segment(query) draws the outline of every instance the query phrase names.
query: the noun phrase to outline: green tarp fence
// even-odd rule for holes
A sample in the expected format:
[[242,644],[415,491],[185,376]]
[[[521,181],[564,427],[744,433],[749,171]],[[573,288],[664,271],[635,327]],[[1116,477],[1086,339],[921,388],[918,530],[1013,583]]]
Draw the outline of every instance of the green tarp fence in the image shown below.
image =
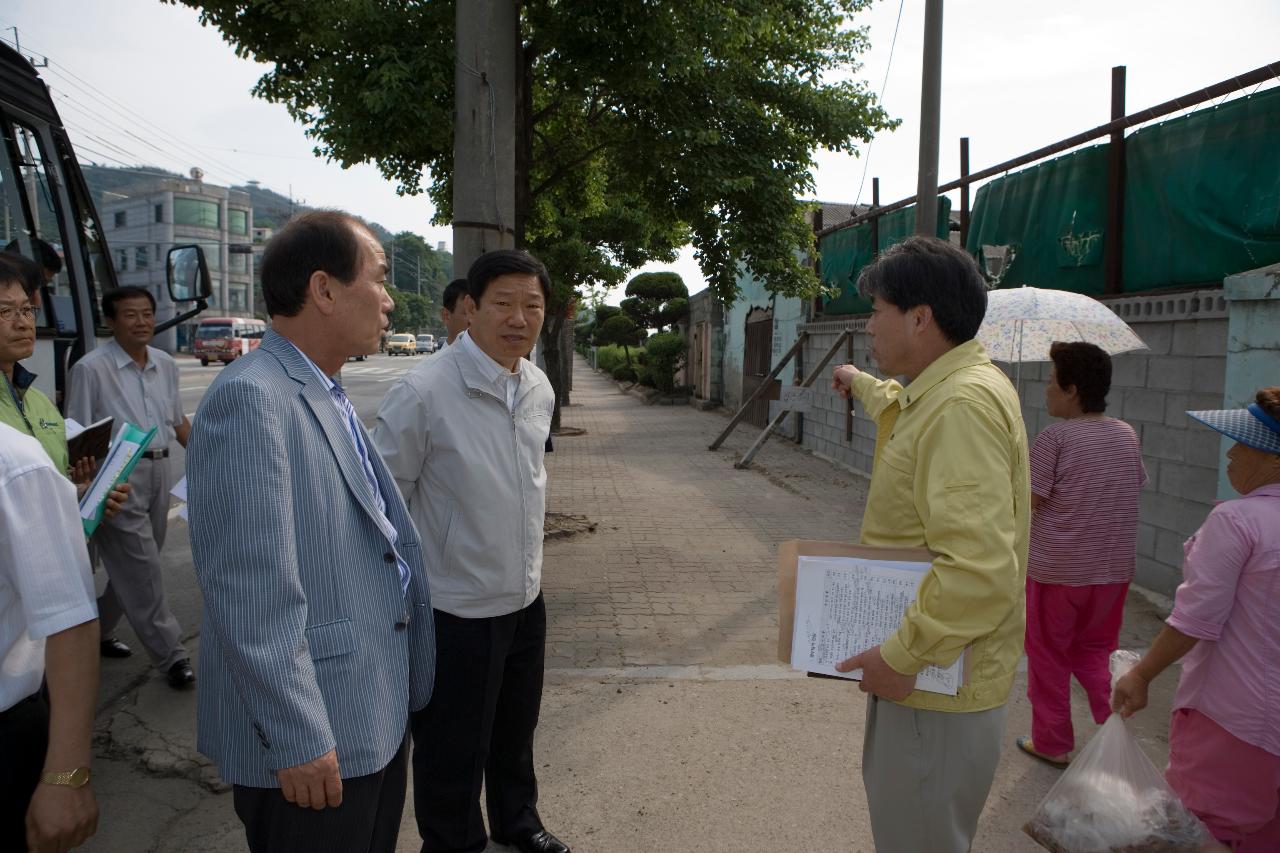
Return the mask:
[[[870,304],[858,295],[856,285],[859,272],[872,261],[871,224],[867,222],[837,231],[820,239],[821,277],[827,288],[839,289],[839,296],[824,303],[823,313],[829,315],[865,314],[871,312]],[[878,250],[882,251],[914,234],[915,205],[888,213],[879,219]],[[936,236],[947,239],[951,201],[944,196],[939,198]]]
[[[1138,130],[1126,138],[1123,292],[1221,282],[1223,277],[1280,261],[1280,89],[1274,89]],[[1103,255],[1106,238],[1108,144],[1074,152],[989,182],[977,190],[966,248],[982,262],[984,246],[1009,246],[1012,260],[999,279],[1001,288],[1027,285],[1102,295],[1105,288]]]
[[[1123,292],[1134,292],[1221,282],[1225,276],[1280,262],[1280,89],[1272,89],[1138,130],[1126,138]],[[977,189],[966,248],[982,265],[985,247],[1008,247],[1010,262],[1000,275],[999,287],[1028,285],[1099,295],[1106,289],[1103,257],[1106,238],[1108,147],[1107,143],[1075,151],[991,181]],[[824,283],[841,291],[824,309],[827,314],[864,314],[871,309],[856,293],[857,274],[871,259],[869,222],[829,234],[819,241]],[[913,231],[914,207],[890,213],[880,220],[880,250],[903,240]],[[940,197],[938,236],[945,238],[949,201]]]

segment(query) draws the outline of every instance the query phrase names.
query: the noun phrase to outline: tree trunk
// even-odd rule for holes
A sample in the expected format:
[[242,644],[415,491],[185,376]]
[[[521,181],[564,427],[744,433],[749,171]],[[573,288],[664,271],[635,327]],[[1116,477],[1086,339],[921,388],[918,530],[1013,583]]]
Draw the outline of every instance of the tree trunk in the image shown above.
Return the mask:
[[550,431],[554,434],[560,427],[562,401],[568,399],[564,386],[564,354],[561,348],[561,340],[564,321],[563,312],[558,312],[558,316],[549,316],[544,323],[541,336],[546,371],[554,393],[555,400]]
[[515,99],[515,164],[514,235],[516,248],[524,248],[527,218],[532,202],[531,168],[533,156],[533,65],[536,54],[532,45],[524,45],[521,34],[517,28],[515,49],[521,60],[516,77],[517,92]]
[[[533,156],[533,65],[536,58],[536,50],[533,45],[525,45],[517,34],[517,49],[522,62],[518,71],[516,107],[515,196],[515,242],[517,247],[524,248],[527,218],[532,204],[532,186],[531,171]],[[554,434],[560,428],[561,408],[568,398],[565,379],[567,372],[564,353],[561,344],[561,339],[567,306],[558,305],[553,298],[546,306],[546,317],[541,334],[542,352],[548,378],[551,383],[555,397],[551,429]]]

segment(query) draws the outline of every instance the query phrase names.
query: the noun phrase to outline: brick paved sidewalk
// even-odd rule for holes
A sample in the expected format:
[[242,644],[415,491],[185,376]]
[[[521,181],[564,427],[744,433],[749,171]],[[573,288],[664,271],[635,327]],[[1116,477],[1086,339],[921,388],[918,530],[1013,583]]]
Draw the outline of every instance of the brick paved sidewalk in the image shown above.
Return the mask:
[[[588,516],[597,531],[546,543],[543,579],[549,615],[547,682],[536,746],[541,815],[579,853],[639,853],[654,850],[754,853],[779,849],[840,853],[872,853],[865,795],[859,775],[865,700],[854,685],[806,679],[776,661],[776,545],[792,537],[856,539],[868,483],[783,440],[770,440],[749,471],[732,466],[758,432],[742,426],[716,454],[705,449],[727,422],[727,415],[679,406],[646,406],[578,360],[573,406],[564,410],[564,425],[587,429],[586,435],[558,438],[549,458],[549,511]],[[190,753],[195,703],[153,681],[126,702],[127,719],[103,721],[115,735],[142,734],[136,744],[100,743],[95,772],[105,821],[86,853],[227,853],[244,850],[243,832],[226,795],[215,794],[157,765],[155,752]],[[1034,853],[1038,848],[1019,830],[1060,773],[1017,752],[1012,740],[1029,729],[1030,711],[1021,674],[1011,695],[1003,756],[973,847],[980,853]],[[1129,724],[1158,766],[1166,759],[1168,714],[1176,672],[1152,685],[1152,707]],[[1159,629],[1159,613],[1145,598],[1130,594],[1121,644],[1144,649]],[[404,853],[420,850],[409,797],[397,849]],[[1073,704],[1079,746],[1095,729],[1081,693]],[[492,844],[489,853],[511,853]]]
[[[728,413],[700,412],[685,406],[645,405],[578,360],[572,406],[564,411],[564,425],[585,428],[587,435],[558,439],[549,463],[549,511],[583,514],[600,524],[596,533],[546,544],[543,582],[549,610],[548,683],[538,747],[544,775],[545,813],[584,851],[675,849],[741,853],[786,848],[823,851],[871,852],[865,797],[859,777],[864,699],[854,686],[797,678],[776,660],[776,546],[789,538],[856,539],[868,483],[782,439],[772,438],[749,471],[732,467],[759,431],[741,426],[717,453],[705,449],[727,422]],[[973,848],[984,853],[1022,853],[1039,849],[1020,830],[1059,773],[1020,754],[1012,742],[1030,729],[1030,709],[1021,672],[1013,688],[1001,762]],[[1177,677],[1171,673],[1152,686],[1151,708],[1129,723],[1158,767],[1166,761],[1168,711]],[[1161,626],[1159,608],[1135,592],[1128,601],[1120,646],[1144,650]],[[1079,747],[1097,730],[1078,687],[1072,709]]]
[[706,448],[727,422],[723,414],[699,412],[688,406],[645,405],[578,359],[573,404],[563,412],[563,425],[584,428],[586,435],[557,438],[548,462],[548,511],[582,514],[599,523],[596,533],[546,544],[543,581],[549,610],[548,668],[764,664],[776,661],[776,548],[790,538],[855,539],[866,495],[867,480],[837,469],[782,440],[771,440],[751,470],[739,471],[732,465],[759,431],[742,425],[717,453]]

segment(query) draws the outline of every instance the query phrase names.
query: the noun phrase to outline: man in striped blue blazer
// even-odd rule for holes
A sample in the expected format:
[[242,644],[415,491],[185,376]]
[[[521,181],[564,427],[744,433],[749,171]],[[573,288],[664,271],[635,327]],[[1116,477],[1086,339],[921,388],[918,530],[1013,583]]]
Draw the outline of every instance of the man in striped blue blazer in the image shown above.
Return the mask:
[[228,366],[209,388],[194,420],[187,456],[192,550],[204,602],[198,701],[198,745],[234,787],[234,805],[253,853],[291,851],[394,852],[406,791],[408,718],[431,697],[435,664],[433,615],[420,543],[400,493],[339,385],[330,380],[349,356],[375,352],[394,305],[385,289],[386,260],[377,239],[354,218],[334,211],[312,211],[294,218],[266,245],[261,284],[273,327],[257,350]]

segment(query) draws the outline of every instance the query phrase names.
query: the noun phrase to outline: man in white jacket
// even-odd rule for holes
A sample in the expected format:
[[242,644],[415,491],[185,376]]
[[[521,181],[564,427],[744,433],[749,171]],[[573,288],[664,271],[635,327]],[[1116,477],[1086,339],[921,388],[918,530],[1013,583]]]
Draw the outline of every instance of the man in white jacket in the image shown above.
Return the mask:
[[425,853],[468,853],[485,850],[487,839],[479,799],[482,782],[486,791],[490,836],[525,853],[568,853],[569,848],[545,829],[538,814],[532,743],[542,694],[546,616],[540,585],[546,477],[544,453],[555,397],[546,375],[524,357],[537,341],[551,287],[545,267],[528,253],[504,249],[482,255],[469,270],[466,308],[472,323],[447,349],[408,372],[384,398],[371,438],[403,491],[423,543],[435,617],[438,668],[432,700],[412,718],[415,811]]

